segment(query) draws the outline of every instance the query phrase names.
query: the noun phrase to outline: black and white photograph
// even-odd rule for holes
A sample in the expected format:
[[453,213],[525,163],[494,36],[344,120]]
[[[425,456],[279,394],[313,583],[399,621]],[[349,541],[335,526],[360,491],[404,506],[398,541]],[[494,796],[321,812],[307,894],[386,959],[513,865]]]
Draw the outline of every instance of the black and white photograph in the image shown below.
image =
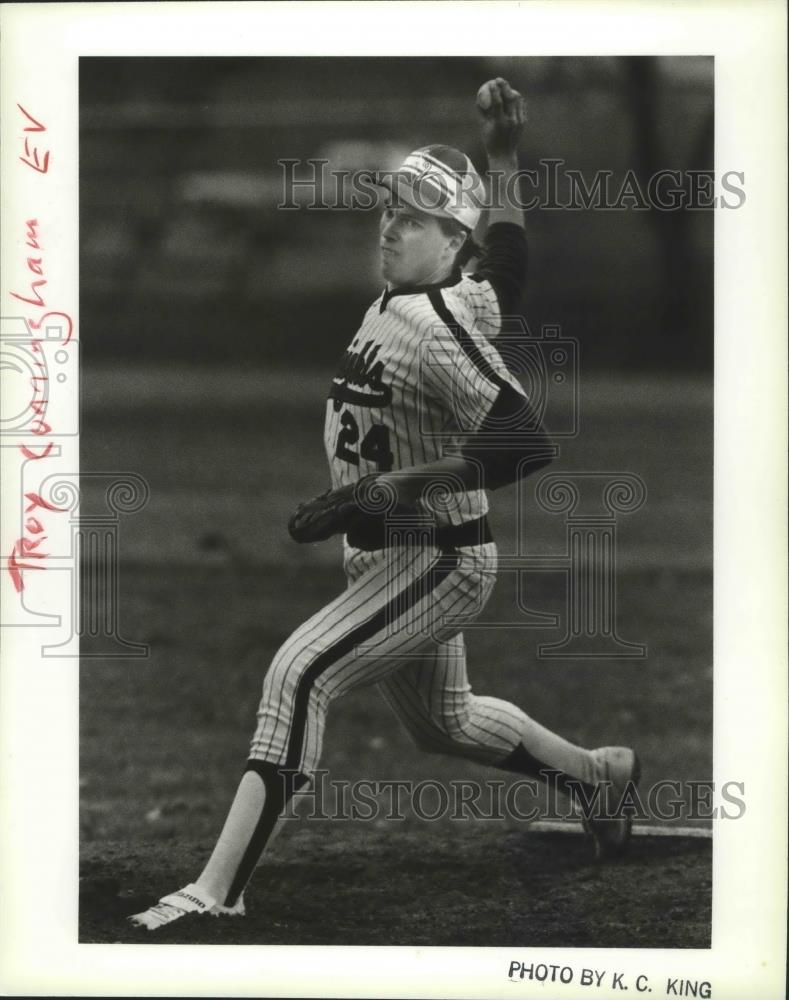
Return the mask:
[[[93,470],[130,470],[146,480],[148,503],[118,526],[118,621],[121,638],[147,647],[142,658],[83,656],[80,681],[83,900],[80,939],[244,943],[709,947],[711,850],[714,67],[712,58],[382,58],[80,60],[80,241],[83,509]],[[588,830],[588,838],[529,824],[529,818]],[[641,924],[645,905],[670,911],[672,920]],[[277,822],[295,793],[294,819]],[[121,922],[126,900],[142,909]],[[745,197],[731,177],[731,202]]]
[[[537,4],[489,4],[497,54],[468,55],[485,14],[470,4],[225,4],[269,29],[268,40],[205,44],[208,5],[176,4],[151,45],[99,44],[100,31],[71,60],[69,243],[48,216],[66,149],[34,87],[7,96],[4,173],[23,178],[4,229],[3,342],[4,416],[3,620],[17,665],[29,650],[74,687],[64,793],[72,800],[69,948],[102,945],[108,986],[115,960],[165,970],[179,953],[200,955],[211,990],[226,961],[261,970],[231,995],[383,995],[617,995],[619,991],[708,998],[739,995],[720,945],[772,920],[774,900],[748,897],[721,873],[761,837],[785,896],[785,791],[769,820],[753,761],[785,745],[785,653],[777,644],[786,582],[765,577],[784,544],[779,430],[747,453],[741,393],[774,392],[764,418],[777,426],[786,389],[774,323],[754,300],[751,337],[725,305],[745,292],[730,264],[745,250],[772,172],[758,174],[735,135],[725,49],[667,43],[668,4],[656,4],[656,43],[614,47],[561,34],[560,8]],[[352,35],[356,8],[366,36],[396,19],[398,38],[456,15],[459,42],[385,50],[380,39],[343,50],[326,41],[331,30]],[[466,993],[458,969],[425,984],[407,963],[432,949],[489,964]],[[281,945],[332,957],[324,983],[289,978]],[[749,964],[766,948],[761,995],[771,997],[784,938],[748,941]],[[159,22],[142,4],[112,4],[117,35],[137,7],[136,32]],[[769,236],[764,278],[781,311],[780,253]],[[368,979],[380,948],[395,948],[391,983]],[[770,487],[764,523],[738,498]],[[39,742],[30,760],[57,768],[59,748]],[[785,6],[762,3],[760,26],[785,22]],[[369,947],[370,965],[355,974],[341,955]],[[135,989],[178,991],[178,972]],[[192,11],[200,43],[175,44]],[[65,587],[65,614],[47,596],[55,582]],[[298,20],[312,39],[300,46],[286,31]],[[33,784],[31,816],[48,815]]]

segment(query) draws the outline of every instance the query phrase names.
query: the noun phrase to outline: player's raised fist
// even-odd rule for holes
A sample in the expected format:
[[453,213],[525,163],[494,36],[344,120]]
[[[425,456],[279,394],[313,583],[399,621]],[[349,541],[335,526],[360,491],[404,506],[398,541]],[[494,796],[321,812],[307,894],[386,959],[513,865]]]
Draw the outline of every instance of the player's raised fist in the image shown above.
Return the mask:
[[488,156],[513,155],[517,147],[525,118],[525,108],[524,101],[520,93],[512,88],[508,81],[500,77],[485,82],[479,89],[477,95],[477,107],[482,117],[482,136]]

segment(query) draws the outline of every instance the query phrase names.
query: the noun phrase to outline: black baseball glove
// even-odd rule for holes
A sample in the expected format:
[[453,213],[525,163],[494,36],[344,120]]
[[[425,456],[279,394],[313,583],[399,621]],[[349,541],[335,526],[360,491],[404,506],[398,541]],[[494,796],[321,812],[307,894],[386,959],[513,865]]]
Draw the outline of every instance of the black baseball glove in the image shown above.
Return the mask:
[[391,492],[386,485],[375,491],[376,474],[369,474],[353,484],[326,492],[315,498],[299,505],[289,521],[288,528],[290,535],[298,543],[308,543],[322,541],[336,534],[344,534],[361,518],[376,517],[380,508],[380,516],[388,508]]

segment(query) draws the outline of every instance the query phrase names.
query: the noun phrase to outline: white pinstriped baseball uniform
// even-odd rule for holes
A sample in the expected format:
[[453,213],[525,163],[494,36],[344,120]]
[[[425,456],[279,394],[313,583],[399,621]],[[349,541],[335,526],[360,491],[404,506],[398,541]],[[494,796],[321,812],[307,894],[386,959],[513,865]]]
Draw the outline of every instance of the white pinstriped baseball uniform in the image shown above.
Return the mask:
[[[440,551],[437,546],[388,547],[366,552],[345,540],[344,563],[349,588],[295,631],[276,654],[266,678],[249,758],[308,775],[318,766],[327,710],[331,700],[358,686],[377,682],[385,698],[419,746],[508,767],[519,750],[526,766],[543,762],[523,745],[524,735],[542,730],[517,707],[498,699],[472,695],[467,676],[461,623],[480,613],[494,585],[497,547],[489,540]],[[504,384],[526,399],[491,343],[501,328],[500,296],[485,275],[485,257],[475,276],[462,276],[458,270],[439,286],[400,288],[385,292],[370,306],[331,386],[326,412],[325,443],[334,488],[357,481],[362,475],[432,462],[485,423]],[[447,509],[434,509],[437,524],[474,523],[487,512],[487,495],[481,490],[457,493]],[[525,242],[519,228],[504,223],[491,228],[487,257]],[[565,760],[551,760],[550,765],[584,780],[572,754]]]

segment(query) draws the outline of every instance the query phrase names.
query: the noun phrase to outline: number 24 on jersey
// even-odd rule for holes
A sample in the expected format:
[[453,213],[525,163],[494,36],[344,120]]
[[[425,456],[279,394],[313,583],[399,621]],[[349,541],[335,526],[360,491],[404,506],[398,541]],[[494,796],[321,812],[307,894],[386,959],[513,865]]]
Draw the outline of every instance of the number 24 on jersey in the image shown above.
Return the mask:
[[338,435],[335,456],[356,466],[360,464],[360,458],[375,465],[380,472],[392,471],[393,455],[390,449],[389,428],[381,424],[373,424],[359,445],[360,432],[358,424],[352,413],[346,409],[341,415],[340,420],[341,428]]

